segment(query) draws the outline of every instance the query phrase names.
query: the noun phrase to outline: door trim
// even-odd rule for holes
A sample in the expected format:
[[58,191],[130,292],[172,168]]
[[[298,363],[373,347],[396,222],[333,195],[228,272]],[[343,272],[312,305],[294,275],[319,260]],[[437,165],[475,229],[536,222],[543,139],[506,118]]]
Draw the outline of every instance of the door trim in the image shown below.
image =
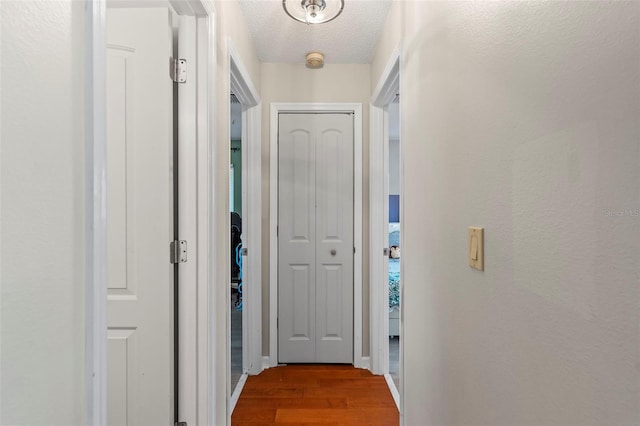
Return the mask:
[[[384,266],[379,260],[387,241],[383,225],[388,219],[388,198],[387,200],[389,171],[387,165],[388,157],[388,114],[387,107],[401,88],[401,66],[402,48],[399,43],[390,56],[372,95],[370,106],[370,143],[369,147],[370,157],[369,171],[370,185],[369,203],[370,221],[369,235],[370,243],[369,275],[370,279],[370,330],[372,371],[376,374],[388,374],[389,356],[388,333],[389,328],[387,271],[383,270]],[[400,387],[393,395],[401,413],[403,377],[403,339],[400,343],[399,365]],[[404,171],[401,163],[400,170],[400,193],[403,194],[404,180]],[[403,315],[401,311],[400,326],[400,335],[403,336]],[[402,216],[400,220],[401,236],[404,232]],[[403,276],[404,262],[400,262],[401,276]],[[390,387],[396,388],[392,381],[388,381]],[[403,293],[403,285],[401,279],[401,300]],[[400,205],[400,215],[405,211]],[[401,204],[405,199],[401,197]]]
[[[87,182],[85,209],[86,232],[85,243],[87,250],[86,263],[85,312],[86,356],[85,409],[87,425],[96,426],[107,424],[107,278],[106,203],[107,183],[105,179],[106,163],[106,0],[86,0],[85,18],[86,56],[85,79],[85,105],[87,113],[85,117],[86,176]],[[206,201],[209,197],[209,147],[214,145],[216,108],[215,97],[215,41],[215,9],[212,0],[169,0],[170,4],[178,15],[195,16],[203,25],[197,36],[200,55],[205,55],[193,69],[198,82],[197,113],[204,120],[198,120],[198,152],[205,155],[199,156],[198,197]],[[198,227],[210,231],[199,241],[190,246],[192,260],[198,257],[198,281],[192,285],[198,285],[198,293],[204,295],[192,309],[198,311],[198,374],[185,380],[195,382],[198,389],[197,413],[181,413],[181,418],[198,418],[193,424],[213,424],[219,395],[216,391],[217,384],[210,381],[208,372],[212,366],[217,342],[208,340],[210,329],[216,326],[215,321],[209,321],[215,304],[207,298],[209,283],[209,270],[212,266],[207,258],[207,251],[197,249],[208,246],[208,240],[214,240],[213,229],[208,226],[208,205],[201,202],[198,206]]]
[[362,171],[362,142],[363,136],[362,121],[362,103],[270,103],[270,201],[269,254],[270,266],[269,289],[269,363],[271,367],[278,366],[277,308],[278,246],[277,232],[278,218],[278,114],[282,112],[303,113],[329,112],[338,113],[354,113],[354,243],[355,250],[354,259],[354,320],[353,324],[354,354],[353,364],[357,368],[368,368],[368,360],[362,357],[362,312],[363,308],[362,287],[363,222],[362,217],[363,206],[362,199],[362,184],[363,180]]
[[86,170],[85,229],[86,265],[85,328],[86,340],[85,360],[86,424],[92,426],[107,424],[107,268],[106,167],[106,0],[86,0],[85,17],[86,60],[85,73],[85,154]]

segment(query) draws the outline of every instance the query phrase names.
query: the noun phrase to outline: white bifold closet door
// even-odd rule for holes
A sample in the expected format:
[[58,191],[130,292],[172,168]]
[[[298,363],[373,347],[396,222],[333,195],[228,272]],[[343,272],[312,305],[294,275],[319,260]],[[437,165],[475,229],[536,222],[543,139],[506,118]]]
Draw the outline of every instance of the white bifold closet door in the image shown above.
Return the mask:
[[353,363],[353,193],[353,152],[354,148],[353,115],[345,113],[280,113],[279,118],[278,179],[278,355],[280,363]]

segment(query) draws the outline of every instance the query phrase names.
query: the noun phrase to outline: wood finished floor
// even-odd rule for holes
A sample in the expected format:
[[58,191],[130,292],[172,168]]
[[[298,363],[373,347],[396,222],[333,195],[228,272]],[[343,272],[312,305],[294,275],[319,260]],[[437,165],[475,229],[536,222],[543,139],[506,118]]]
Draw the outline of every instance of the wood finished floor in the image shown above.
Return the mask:
[[291,365],[267,369],[259,375],[248,378],[232,415],[232,426],[282,425],[399,425],[399,413],[383,376],[375,376],[367,370],[357,369],[352,366],[315,364],[313,365]]

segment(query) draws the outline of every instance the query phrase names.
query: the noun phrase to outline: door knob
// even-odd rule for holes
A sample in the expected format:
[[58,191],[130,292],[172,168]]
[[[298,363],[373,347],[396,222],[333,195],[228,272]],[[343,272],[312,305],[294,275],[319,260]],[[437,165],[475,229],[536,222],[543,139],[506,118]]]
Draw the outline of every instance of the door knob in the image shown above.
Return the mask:
[[336,251],[335,249],[332,249],[330,252],[331,255],[334,256],[335,256],[337,252]]

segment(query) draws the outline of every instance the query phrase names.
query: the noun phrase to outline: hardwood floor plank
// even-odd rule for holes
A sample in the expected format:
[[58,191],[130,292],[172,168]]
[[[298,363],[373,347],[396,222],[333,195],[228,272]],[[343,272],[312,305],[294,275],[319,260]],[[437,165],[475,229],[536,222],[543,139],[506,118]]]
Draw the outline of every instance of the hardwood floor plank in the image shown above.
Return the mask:
[[232,422],[250,422],[265,423],[269,424],[274,422],[276,417],[277,409],[267,409],[260,407],[256,408],[245,408],[241,410],[234,410]]
[[295,409],[276,409],[276,423],[282,423],[297,424],[304,422],[312,421],[325,423],[340,422],[344,424],[365,423],[371,424],[390,425],[394,423],[395,417],[395,413],[388,409],[373,408],[365,409],[334,409],[330,410],[322,409],[297,408]]
[[371,385],[377,385],[389,387],[383,377],[380,377],[380,380],[374,377],[366,378],[340,378],[330,377],[332,378],[316,379],[317,383],[322,387],[332,387],[341,388],[345,387],[352,388],[365,388]]
[[391,408],[396,409],[395,401],[391,397],[391,399],[386,398],[382,399],[378,397],[362,396],[351,396],[347,398],[347,403],[349,408],[365,408],[372,407],[387,408]]
[[243,410],[246,408],[250,408],[261,407],[266,409],[287,408],[349,408],[350,405],[347,398],[295,398],[291,399],[287,398],[272,398],[246,397],[239,400],[236,405],[236,410]]
[[366,389],[354,387],[344,387],[340,388],[328,387],[320,387],[304,389],[304,396],[308,398],[329,397],[338,397],[347,398],[351,396],[360,396],[373,394],[376,395],[381,395],[389,391],[386,386],[378,385],[369,385]]
[[301,398],[303,395],[304,389],[300,388],[251,388],[250,389],[244,388],[241,395],[245,395],[249,397],[254,396],[259,397],[282,398]]

